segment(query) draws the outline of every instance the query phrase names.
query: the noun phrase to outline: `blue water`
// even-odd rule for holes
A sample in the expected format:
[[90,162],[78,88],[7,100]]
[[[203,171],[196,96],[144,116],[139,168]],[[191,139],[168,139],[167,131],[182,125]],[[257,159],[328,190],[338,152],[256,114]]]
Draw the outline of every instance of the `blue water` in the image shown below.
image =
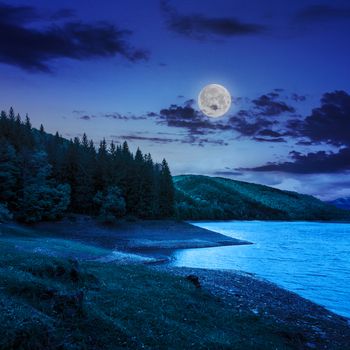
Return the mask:
[[228,236],[253,242],[253,245],[178,250],[174,254],[175,261],[171,264],[177,266],[198,267],[216,269],[236,269],[254,273],[321,305],[334,312],[350,318],[350,224],[298,222],[294,223],[286,222],[231,221],[233,222],[210,222],[192,223],[197,226],[218,232]]

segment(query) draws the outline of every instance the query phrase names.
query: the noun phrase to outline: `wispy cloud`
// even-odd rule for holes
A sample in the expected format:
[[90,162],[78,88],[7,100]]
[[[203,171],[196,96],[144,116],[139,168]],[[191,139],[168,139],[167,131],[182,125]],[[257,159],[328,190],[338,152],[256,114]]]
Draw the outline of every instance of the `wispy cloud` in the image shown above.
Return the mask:
[[344,91],[336,91],[324,94],[321,100],[321,106],[313,109],[310,115],[303,120],[297,119],[290,120],[288,126],[291,132],[293,132],[296,137],[303,137],[308,139],[313,142],[318,143],[323,142],[338,146],[346,145],[350,147],[350,139],[349,135],[350,125],[350,95]]
[[[350,125],[350,95],[344,91],[333,91],[335,92],[326,93],[322,96],[320,106],[313,109],[310,115],[303,118],[292,118],[286,123],[284,132],[281,136],[288,137],[296,142],[296,146],[311,146],[317,144],[321,144],[325,145],[325,150],[309,152],[303,154],[297,151],[290,152],[290,160],[279,162],[270,162],[265,165],[243,169],[256,172],[279,172],[303,174],[336,173],[350,171],[350,139],[349,135]],[[266,132],[260,131],[261,134],[266,133],[278,138],[279,135],[270,131]],[[338,151],[333,151],[327,145],[338,148]],[[263,141],[260,138],[254,137],[255,141]]]
[[86,121],[97,118],[102,118],[114,120],[121,120],[125,121],[136,120],[144,120],[152,116],[156,116],[156,114],[151,116],[149,112],[147,115],[138,115],[128,114],[124,115],[119,113],[103,113],[92,115],[87,114],[86,115],[84,111],[73,111],[74,114],[78,114],[78,119],[84,120]]
[[128,141],[147,141],[153,143],[161,144],[174,143],[178,143],[183,141],[180,139],[165,137],[149,136],[145,136],[134,134],[130,134],[126,135],[111,135],[112,139],[116,139]]
[[[52,72],[51,63],[53,59],[68,58],[78,60],[82,60],[120,56],[132,62],[148,59],[148,54],[145,50],[137,49],[128,44],[127,39],[131,35],[130,31],[120,29],[109,23],[83,23],[78,20],[63,23],[59,22],[46,27],[42,26],[36,27],[26,25],[42,19],[35,8],[30,6],[16,6],[0,4],[0,62],[20,67],[32,71]],[[62,14],[56,13],[56,17],[66,16],[70,14],[66,9]]]
[[279,100],[280,94],[276,92],[272,92],[265,95],[261,95],[259,98],[252,100],[254,107],[259,115],[266,116],[276,116],[280,115],[284,113],[295,113],[295,108],[287,104],[286,102]]
[[345,148],[336,153],[323,151],[313,152],[303,155],[301,153],[294,151],[290,153],[292,161],[280,162],[281,163],[273,162],[260,166],[251,168],[239,169],[240,170],[246,170],[260,172],[280,172],[304,174],[325,173],[333,173],[344,172],[350,170],[350,148]]
[[233,17],[212,17],[195,14],[183,15],[178,12],[175,8],[171,6],[169,1],[165,0],[161,0],[161,8],[164,14],[168,29],[189,38],[201,40],[210,39],[214,37],[228,38],[231,37],[249,35],[260,35],[266,30],[265,26],[259,24],[246,22]]

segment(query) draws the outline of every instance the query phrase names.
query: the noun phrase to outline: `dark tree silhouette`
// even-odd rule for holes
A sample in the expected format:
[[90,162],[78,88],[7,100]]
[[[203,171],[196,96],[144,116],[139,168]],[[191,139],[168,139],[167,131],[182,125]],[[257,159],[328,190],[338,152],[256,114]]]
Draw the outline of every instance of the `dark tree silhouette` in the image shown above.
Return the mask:
[[159,189],[159,202],[160,212],[161,216],[166,217],[171,217],[174,213],[174,190],[171,173],[167,163],[164,158],[161,165],[159,184],[160,188]]
[[8,113],[2,111],[0,115],[0,204],[3,217],[11,217],[11,212],[17,219],[29,222],[57,219],[67,212],[96,215],[110,222],[115,218],[125,215],[130,215],[142,218],[160,218],[172,216],[174,212],[174,188],[168,164],[165,160],[160,164],[154,163],[150,154],[144,155],[139,148],[133,155],[126,141],[121,145],[117,145],[112,142],[109,146],[104,138],[96,151],[93,141],[88,139],[85,133],[81,139],[66,140],[57,133],[53,135],[46,133],[43,125],[38,129],[33,128],[27,115],[23,122],[11,107]]

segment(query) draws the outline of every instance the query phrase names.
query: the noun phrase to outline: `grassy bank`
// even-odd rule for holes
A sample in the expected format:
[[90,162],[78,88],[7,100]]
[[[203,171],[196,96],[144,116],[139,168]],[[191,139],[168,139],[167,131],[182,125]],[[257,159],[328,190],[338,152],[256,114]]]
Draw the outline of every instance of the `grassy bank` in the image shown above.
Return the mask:
[[[300,340],[292,336],[286,338],[285,334],[292,334],[294,332],[263,320],[251,313],[244,313],[225,307],[219,298],[211,295],[204,290],[197,288],[186,278],[152,270],[142,265],[128,265],[106,264],[88,261],[77,261],[45,255],[24,249],[20,242],[26,241],[30,243],[32,231],[1,230],[0,243],[0,321],[2,326],[0,333],[0,349],[114,349],[125,348],[136,349],[140,348],[159,349],[273,349],[298,348]],[[96,254],[95,247],[91,246],[91,255]],[[78,249],[76,243],[72,243],[72,249]],[[69,243],[61,248],[69,250]],[[90,247],[86,245],[82,248],[86,252]]]

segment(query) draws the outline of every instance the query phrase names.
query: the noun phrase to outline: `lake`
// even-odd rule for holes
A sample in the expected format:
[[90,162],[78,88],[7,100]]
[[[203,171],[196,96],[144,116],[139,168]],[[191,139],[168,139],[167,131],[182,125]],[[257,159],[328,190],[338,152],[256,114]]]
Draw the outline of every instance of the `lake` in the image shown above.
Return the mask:
[[334,312],[350,318],[350,224],[332,223],[298,222],[231,221],[229,222],[209,222],[191,223],[197,226],[221,233],[228,236],[249,241],[255,244],[250,245],[178,250],[174,253],[172,265],[216,269],[234,269],[254,273],[321,305]]

